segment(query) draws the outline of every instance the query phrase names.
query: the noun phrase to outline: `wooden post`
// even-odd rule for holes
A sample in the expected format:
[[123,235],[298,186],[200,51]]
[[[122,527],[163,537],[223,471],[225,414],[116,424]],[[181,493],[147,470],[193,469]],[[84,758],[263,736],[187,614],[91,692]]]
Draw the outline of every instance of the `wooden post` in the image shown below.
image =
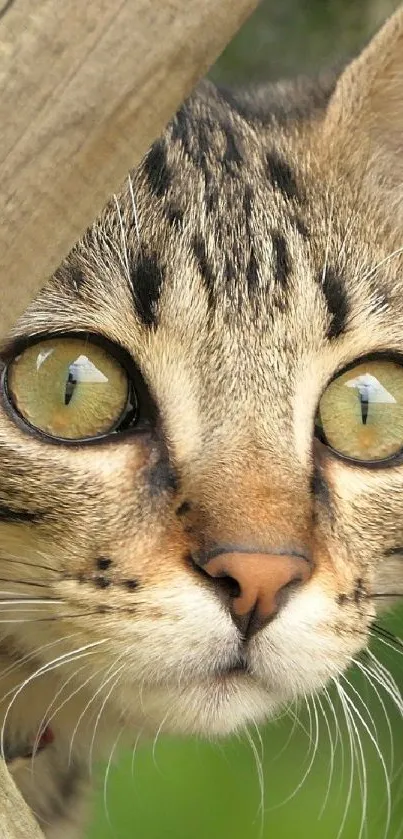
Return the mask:
[[1,839],[44,839],[43,834],[33,816],[26,805],[21,795],[16,787],[4,761],[0,759],[0,833]]
[[0,2],[0,335],[5,333],[132,168],[139,160],[183,100],[257,4],[258,0],[122,0],[112,3],[107,0],[12,0]]

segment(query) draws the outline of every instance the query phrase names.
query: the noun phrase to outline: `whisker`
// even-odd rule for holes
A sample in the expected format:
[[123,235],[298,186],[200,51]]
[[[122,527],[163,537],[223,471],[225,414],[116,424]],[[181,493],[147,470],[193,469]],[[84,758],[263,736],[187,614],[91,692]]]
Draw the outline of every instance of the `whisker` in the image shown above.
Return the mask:
[[333,682],[336,688],[338,694],[345,719],[349,745],[350,761],[350,774],[346,800],[342,819],[336,839],[341,839],[343,833],[351,803],[354,780],[354,766],[355,751],[353,743],[353,737],[351,728],[350,713],[344,697],[345,693],[338,679],[333,678]]
[[379,703],[381,705],[385,718],[388,729],[390,749],[390,763],[391,763],[389,772],[390,776],[393,772],[394,762],[394,741],[392,728],[385,704],[375,683],[374,680],[387,691],[384,685],[379,679],[374,671],[366,667],[359,660],[354,660],[354,663],[364,675],[375,693]]
[[[104,680],[92,696],[80,714],[77,720],[71,736],[69,750],[68,765],[70,765],[71,761],[74,742],[79,726],[88,709],[89,709],[97,697],[116,674],[116,669],[108,680]],[[105,674],[109,674],[114,669],[116,665],[126,653],[122,653],[117,660],[114,660],[110,666],[106,669]],[[105,669],[101,667],[101,671]]]
[[[120,675],[126,666],[126,661],[112,673],[111,677],[103,682],[100,689],[103,690],[109,682],[113,679],[112,685],[103,700],[95,722],[89,750],[89,771],[90,777],[92,776],[93,754],[95,743],[97,729],[107,703],[112,693],[119,681]],[[93,699],[99,694],[100,690],[98,690],[94,695]],[[120,655],[117,661],[118,661],[123,657]],[[115,665],[118,662],[114,662]],[[92,700],[90,704],[92,704]]]
[[[358,727],[351,713],[350,717],[352,728],[352,733],[355,744],[354,750],[361,793],[361,819],[358,839],[361,839],[365,829],[368,803],[368,787],[366,766],[364,753]],[[352,708],[356,711],[356,706],[348,695],[344,690],[344,695],[347,702],[351,701]],[[347,678],[343,677],[345,682],[357,693]]]
[[78,674],[87,666],[83,664],[78,668],[64,681],[59,689],[55,694],[52,701],[48,705],[45,711],[38,727],[37,732],[32,749],[31,766],[32,775],[34,772],[35,763],[34,759],[36,755],[40,740],[47,727],[48,727],[55,717],[65,705],[78,691],[78,689],[69,695],[61,704],[57,706],[52,715],[49,714],[57,699],[71,681],[76,679]]
[[167,712],[162,719],[159,725],[153,740],[152,749],[152,757],[153,763],[155,767],[158,772],[160,771],[158,765],[157,766],[156,753],[157,743],[162,730],[164,725],[165,724],[170,712],[171,712],[171,708],[168,708]]
[[107,788],[109,775],[112,762],[114,755],[121,737],[124,730],[123,726],[122,726],[116,738],[110,753],[105,772],[104,782],[103,789],[103,796],[104,808],[106,817],[109,827],[113,830],[107,803]]
[[3,721],[0,734],[0,753],[5,760],[5,729],[10,712],[17,698],[25,688],[29,684],[40,676],[59,668],[59,667],[72,662],[80,658],[91,654],[90,650],[106,642],[107,638],[81,646],[74,650],[62,654],[54,659],[50,662],[43,665],[21,683],[17,690],[13,689],[7,693],[1,698],[1,702],[8,698],[12,694],[12,698],[8,705]]
[[123,256],[122,264],[126,272],[126,277],[130,286],[130,270],[128,257],[126,237],[125,234],[122,216],[118,200],[115,193],[113,197],[114,199],[118,216],[121,234],[121,241]]
[[270,807],[270,812],[278,809],[291,801],[303,786],[311,771],[318,750],[319,740],[319,720],[316,705],[313,703],[315,727],[315,736],[312,738],[313,725],[311,712],[309,705],[309,699],[313,699],[313,693],[309,698],[304,695],[304,698],[307,709],[310,722],[310,730],[309,734],[310,740],[310,744],[307,755],[308,765],[301,780],[295,788],[292,793],[280,802]]
[[403,253],[403,247],[400,247],[381,260],[374,266],[370,269],[360,279],[361,282],[365,282],[369,278],[373,276],[381,267],[397,256]]
[[375,672],[378,674],[382,684],[389,694],[395,703],[400,713],[403,713],[403,698],[400,689],[392,675],[369,649],[367,650],[367,654],[371,661]]
[[132,752],[131,765],[131,776],[133,780],[134,778],[134,765],[136,753],[139,741],[141,736],[143,732],[142,728],[138,734],[137,734],[133,748]]
[[137,240],[140,248],[141,246],[138,216],[135,199],[132,179],[130,173],[128,176],[129,189],[131,197],[133,216],[135,225]]
[[49,571],[57,575],[60,573],[54,567],[25,560],[20,557],[7,554],[7,555],[1,557],[2,563],[13,563],[26,566],[32,569],[37,569]]
[[42,583],[34,581],[22,580],[18,580],[14,578],[8,578],[0,577],[0,582],[8,583],[12,583],[14,585],[20,585],[29,586],[37,588],[43,588],[48,589],[49,585]]
[[327,805],[329,798],[334,773],[335,753],[335,748],[331,729],[327,715],[319,695],[318,694],[317,698],[322,715],[324,718],[329,740],[330,748],[331,752],[330,757],[330,763],[329,776],[325,796],[318,818],[322,817]]
[[325,250],[325,254],[321,280],[323,285],[325,284],[328,265],[332,227],[334,207],[334,196],[332,192],[331,198],[327,232]]
[[403,654],[403,649],[400,649],[400,646],[402,646],[400,639],[397,639],[397,646],[395,641],[391,642],[382,636],[378,632],[375,636],[371,631],[369,636],[371,636],[380,643],[381,643],[385,646],[393,651],[394,653]]
[[390,781],[385,761],[377,740],[361,714],[351,699],[351,698],[344,690],[344,695],[346,700],[360,721],[372,743],[375,749],[382,767],[386,785],[387,799],[387,812],[386,825],[384,835],[385,839],[388,834],[391,820],[392,806]]
[[[264,819],[265,811],[264,807],[265,795],[265,790],[264,775],[262,757],[257,748],[254,740],[247,727],[245,730],[245,735],[247,739],[253,755],[256,769],[259,793],[259,798],[258,817],[260,817],[260,837],[262,837],[264,828]],[[256,724],[255,727],[257,729]]]
[[[6,600],[0,598],[0,606],[31,605],[58,605],[62,602],[60,598],[58,599],[51,599],[43,597],[44,598],[39,598],[31,599],[27,598],[21,599],[10,599]],[[2,611],[13,611],[6,609]]]
[[38,655],[46,649],[47,649],[63,642],[77,636],[80,633],[76,632],[66,636],[61,639],[57,639],[43,645],[38,648],[33,652],[30,652],[21,657],[6,669],[0,672],[0,680],[1,680],[29,661],[37,660]]

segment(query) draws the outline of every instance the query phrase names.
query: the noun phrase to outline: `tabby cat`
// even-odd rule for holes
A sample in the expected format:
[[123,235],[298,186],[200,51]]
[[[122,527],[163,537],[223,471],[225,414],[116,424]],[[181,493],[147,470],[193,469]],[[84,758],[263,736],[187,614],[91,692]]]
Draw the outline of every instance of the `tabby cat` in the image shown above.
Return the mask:
[[119,732],[121,744],[158,730],[220,737],[266,719],[282,705],[337,678],[366,645],[378,611],[403,595],[403,9],[399,10],[358,58],[339,75],[233,92],[202,83],[23,316],[3,350],[0,419],[1,651],[1,749],[17,783],[48,838],[83,835],[89,764],[108,753]]

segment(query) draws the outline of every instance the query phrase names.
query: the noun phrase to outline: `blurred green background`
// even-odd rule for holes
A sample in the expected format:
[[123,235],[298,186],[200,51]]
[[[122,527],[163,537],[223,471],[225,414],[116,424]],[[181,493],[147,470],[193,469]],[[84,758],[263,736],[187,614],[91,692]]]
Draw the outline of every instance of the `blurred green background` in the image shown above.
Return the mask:
[[[346,688],[357,709],[353,717],[358,731],[348,731],[340,700],[334,690],[330,692],[335,708],[336,720],[324,695],[299,708],[297,717],[287,714],[258,733],[252,730],[249,737],[216,744],[194,741],[175,741],[161,736],[157,743],[141,744],[133,754],[124,755],[109,770],[105,785],[106,767],[100,767],[95,812],[88,839],[246,839],[385,839],[388,802],[386,775],[391,779],[391,818],[388,839],[403,837],[403,719],[387,690],[377,682],[372,687],[356,668],[346,675],[351,684]],[[392,10],[400,4],[393,0],[275,0],[266,0],[223,54],[211,72],[212,79],[226,83],[293,75],[300,71],[310,73],[353,55]],[[374,652],[393,677],[400,692],[403,686],[403,656],[392,651],[388,641],[373,644]],[[403,635],[403,611],[399,610],[379,622],[397,634]],[[366,822],[361,832],[363,794],[367,785]],[[259,765],[264,776],[259,781]],[[338,723],[342,736],[336,734]]]

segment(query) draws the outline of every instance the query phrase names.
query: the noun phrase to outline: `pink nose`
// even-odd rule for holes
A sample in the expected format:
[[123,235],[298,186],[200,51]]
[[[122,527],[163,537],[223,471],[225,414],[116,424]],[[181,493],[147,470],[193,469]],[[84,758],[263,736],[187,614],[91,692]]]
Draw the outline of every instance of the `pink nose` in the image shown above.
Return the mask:
[[249,636],[261,629],[276,615],[292,590],[308,581],[311,575],[311,565],[304,557],[290,555],[249,553],[223,553],[209,560],[202,569],[213,578],[226,578],[235,582],[230,604],[231,612],[234,621],[244,634]]

